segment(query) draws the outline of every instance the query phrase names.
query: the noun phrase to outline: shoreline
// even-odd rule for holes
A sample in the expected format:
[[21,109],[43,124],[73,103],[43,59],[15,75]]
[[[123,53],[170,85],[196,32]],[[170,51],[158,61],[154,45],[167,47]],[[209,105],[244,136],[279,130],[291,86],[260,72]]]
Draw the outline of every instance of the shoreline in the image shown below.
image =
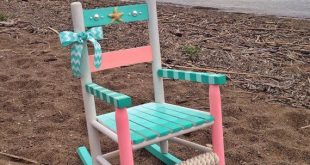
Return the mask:
[[[200,4],[198,5],[197,6],[195,2],[193,5],[184,3],[182,1],[180,2],[168,2],[158,1],[156,2],[160,3],[183,6],[198,7],[214,8],[224,12],[232,12],[237,13],[254,14],[260,16],[276,16],[280,18],[286,18],[301,19],[310,20],[310,13],[307,8],[301,10],[303,10],[304,11],[300,11],[295,8],[290,9],[283,4],[279,3],[275,6],[276,2],[269,4],[263,0],[263,4],[264,2],[267,6],[269,5],[273,6],[266,9],[266,8],[262,6],[258,7],[253,7],[253,5],[257,5],[260,3],[254,2],[248,2],[248,4],[242,4],[239,2],[234,1],[232,4],[230,4],[224,0],[224,3],[220,1],[217,5],[216,3],[212,1],[205,4]],[[288,10],[288,12],[284,12],[281,10]],[[251,4],[250,6],[250,3],[258,3],[256,4]],[[278,5],[282,6],[280,7],[276,6]],[[202,2],[200,3],[204,3],[206,2]],[[310,11],[310,6],[309,9]]]
[[188,8],[199,9],[211,10],[220,12],[229,13],[242,14],[246,14],[258,16],[274,17],[278,18],[289,19],[303,20],[310,21],[310,16],[306,17],[301,17],[295,16],[297,17],[291,16],[285,16],[273,14],[267,14],[251,12],[246,12],[246,10],[242,11],[238,11],[238,9],[227,9],[215,7],[200,6],[194,5],[178,4],[170,2],[158,2],[158,5],[168,5],[172,7]]

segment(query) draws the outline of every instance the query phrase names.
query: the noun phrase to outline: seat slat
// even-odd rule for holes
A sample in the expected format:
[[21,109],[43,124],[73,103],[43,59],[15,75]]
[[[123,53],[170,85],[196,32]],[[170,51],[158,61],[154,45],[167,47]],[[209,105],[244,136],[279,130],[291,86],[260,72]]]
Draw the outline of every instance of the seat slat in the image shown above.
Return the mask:
[[[150,140],[155,138],[159,136],[159,133],[152,131],[146,128],[145,127],[135,123],[131,121],[129,121],[130,129],[134,133],[139,134],[143,136],[147,139]],[[110,119],[114,121],[115,123],[115,119],[114,117],[115,113],[111,113],[103,115]]]
[[[164,127],[149,121],[143,118],[138,117],[133,115],[131,115],[130,111],[134,110],[132,109],[128,109],[129,114],[128,116],[130,123],[135,123],[148,129],[153,131],[154,132],[158,132],[160,136],[163,136],[168,134],[172,132],[170,129]],[[110,114],[106,114],[103,116],[113,117],[114,115],[114,113],[108,113]]]
[[149,129],[153,130],[159,133],[161,137],[162,136],[163,136],[167,135],[172,132],[171,130],[160,125],[156,124],[153,123],[149,121],[142,118],[137,117],[132,115],[129,115],[129,120],[140,125],[142,125]]
[[[207,112],[203,112],[193,111],[189,108],[178,106],[170,104],[164,103],[166,104],[158,104],[156,105],[160,107],[164,108],[163,107],[170,110],[175,111],[186,114],[197,117],[208,120],[209,121],[213,121],[214,119],[212,115],[211,117],[211,114]],[[154,105],[156,104],[154,103],[148,103]],[[204,115],[204,113],[209,115],[208,116]]]
[[[167,114],[168,112],[157,111],[152,108],[154,107],[149,107],[148,104],[144,104],[147,105],[142,107],[148,109],[147,111],[143,111],[143,113],[151,113],[153,115],[162,116],[166,116],[164,115],[169,116],[164,118],[167,119],[172,119],[169,121],[181,123],[182,124],[187,128],[187,127],[191,127],[195,121],[190,120],[190,115],[186,117],[189,117],[187,118],[182,118],[183,115],[181,116],[175,116]],[[163,107],[159,105],[153,105],[158,108],[163,108],[164,106]],[[208,117],[199,117],[205,120]],[[167,110],[171,110],[174,111],[174,108],[173,110],[171,109],[166,108]],[[201,114],[204,115],[211,115],[206,113],[207,114]],[[190,108],[189,111],[192,111]],[[188,113],[184,113],[182,114],[187,114]],[[178,105],[177,107],[179,107]],[[177,112],[179,112],[178,110]],[[195,115],[194,117],[196,117]]]
[[[99,118],[99,122],[104,125],[111,129],[113,132],[117,133],[116,123],[115,120],[110,119],[108,116],[102,115],[97,118]],[[136,133],[137,132],[130,131],[131,138],[134,144],[137,144],[142,142],[145,141],[145,138],[142,136]]]
[[137,116],[138,117],[143,118],[155,124],[162,125],[172,130],[174,131],[172,132],[177,132],[181,130],[182,130],[183,126],[178,125],[174,123],[172,123],[166,120],[164,120],[160,118],[150,115],[146,114],[142,114],[135,110],[139,109],[137,107],[137,109],[130,111],[129,111],[131,115]]
[[[130,130],[134,145],[142,142],[140,137],[145,137],[145,140],[149,140],[153,139],[157,137],[161,137],[165,136],[169,134],[180,132],[182,130],[187,130],[195,126],[200,125],[206,123],[212,123],[215,119],[208,113],[198,112],[193,109],[162,103],[149,103],[145,104],[132,107],[127,109],[129,121]],[[116,130],[115,121],[115,112],[111,112],[113,113],[104,114],[97,117],[99,121],[111,129],[115,131]]]
[[182,126],[183,129],[189,128],[193,126],[193,123],[189,121],[179,118],[156,111],[152,110],[153,109],[148,109],[144,107],[139,107],[139,109],[136,109],[134,110],[144,115],[148,115],[153,116],[158,118],[163,119],[169,122],[175,123],[181,126]]
[[94,55],[90,55],[89,58],[89,64],[91,72],[94,72],[109,69],[123,66],[127,66],[140,63],[151,62],[152,60],[152,50],[151,46],[142,46],[144,47],[140,47],[115,51],[104,53],[102,55],[102,62],[101,67],[97,69],[94,65]]
[[156,111],[160,112],[173,116],[181,118],[186,120],[191,121],[197,125],[203,124],[205,121],[204,119],[197,117],[189,115],[176,111],[172,111],[168,109],[162,108],[164,107],[157,107],[156,109],[156,105],[152,104],[145,104],[141,106],[146,107],[148,107]]

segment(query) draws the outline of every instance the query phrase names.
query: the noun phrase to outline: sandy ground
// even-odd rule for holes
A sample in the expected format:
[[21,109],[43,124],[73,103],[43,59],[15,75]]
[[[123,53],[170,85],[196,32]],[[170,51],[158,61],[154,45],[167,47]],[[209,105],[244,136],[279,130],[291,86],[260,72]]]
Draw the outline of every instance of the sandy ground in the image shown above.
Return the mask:
[[[187,8],[159,5],[159,14],[163,62],[172,67],[182,66],[214,69],[235,72],[228,74],[230,80],[228,84],[222,87],[226,158],[227,164],[274,164],[289,165],[293,164],[304,165],[310,164],[310,129],[302,127],[310,125],[309,96],[309,63],[310,21],[229,13],[202,8]],[[71,29],[69,6],[70,1],[20,1],[0,2],[0,11],[16,22],[11,25],[0,26],[0,111],[0,151],[6,153],[24,157],[37,161],[41,164],[80,164],[75,149],[82,144],[88,147],[86,127],[79,81],[71,76],[69,61],[69,48],[61,48],[56,34],[46,27],[51,27],[60,31]],[[94,81],[106,87],[132,96],[134,105],[148,102],[153,100],[151,73],[150,63],[137,65],[93,74]],[[166,80],[165,87],[167,102],[208,111],[208,87],[200,84]],[[145,23],[124,25],[115,25],[105,28],[105,38],[102,42],[105,51],[141,46],[148,43]],[[203,144],[210,144],[210,129],[205,129],[182,137]],[[135,151],[135,164],[162,164],[144,150]],[[188,148],[171,144],[171,152],[184,160],[200,153]],[[114,151],[118,146],[103,135],[101,142],[103,152]],[[198,57],[189,56],[181,49],[185,45],[195,45],[201,49]],[[114,1],[84,2],[85,7],[110,6],[120,4]],[[24,164],[27,162],[0,155],[0,164]],[[111,112],[112,108],[97,100],[97,114]],[[113,164],[118,164],[118,159],[113,159]]]

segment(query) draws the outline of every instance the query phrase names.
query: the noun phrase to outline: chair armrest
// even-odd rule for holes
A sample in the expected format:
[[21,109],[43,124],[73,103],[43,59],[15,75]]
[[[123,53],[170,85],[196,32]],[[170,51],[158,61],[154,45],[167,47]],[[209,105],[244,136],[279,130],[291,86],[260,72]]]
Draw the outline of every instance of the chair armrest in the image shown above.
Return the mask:
[[105,101],[105,102],[114,106],[121,109],[121,108],[130,107],[131,105],[131,97],[128,96],[120,93],[118,93],[102,87],[94,83],[90,83],[85,85],[86,89],[87,92],[95,96],[101,100]]
[[181,70],[167,69],[159,69],[157,74],[158,74],[159,77],[166,78],[181,80],[187,80],[193,82],[197,82],[205,84],[221,85],[226,84],[226,75],[222,74],[218,74],[201,72],[185,71]]

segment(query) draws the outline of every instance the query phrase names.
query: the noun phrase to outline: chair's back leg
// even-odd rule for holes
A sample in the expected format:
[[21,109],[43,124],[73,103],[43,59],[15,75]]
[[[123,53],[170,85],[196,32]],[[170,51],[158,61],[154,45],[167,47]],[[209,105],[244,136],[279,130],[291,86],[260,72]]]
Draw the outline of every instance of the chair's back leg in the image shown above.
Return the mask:
[[[164,94],[163,79],[159,77],[157,73],[159,69],[161,69],[162,68],[161,63],[161,59],[160,44],[159,40],[158,23],[157,13],[156,0],[146,0],[147,4],[148,4],[149,18],[149,31],[150,41],[152,49],[153,58],[152,65],[153,82],[154,88],[155,102],[162,103],[166,102],[165,101]],[[168,142],[167,140],[160,143],[161,151],[163,153],[168,153]]]
[[[81,74],[81,78],[82,92],[84,104],[86,118],[88,134],[90,149],[93,165],[98,165],[98,163],[96,159],[97,156],[102,154],[100,145],[99,134],[98,132],[91,124],[92,121],[96,120],[96,111],[95,107],[94,96],[86,92],[85,85],[92,82],[91,75],[89,68],[88,64],[89,66],[88,52],[86,42],[84,45],[84,51],[82,57],[82,61],[81,68],[82,66]],[[75,2],[71,4],[71,10],[73,23],[75,32],[81,32],[85,31],[83,12],[82,6],[80,2]]]
[[164,96],[163,79],[159,77],[157,73],[159,69],[161,69],[162,68],[161,63],[161,59],[160,46],[158,28],[158,22],[157,13],[156,0],[147,0],[149,15],[149,23],[148,21],[150,41],[152,49],[153,59],[152,63],[152,67],[153,81],[155,98],[155,102],[162,103],[166,102],[165,101]]
[[222,119],[221,99],[220,93],[220,89],[219,85],[210,85],[209,90],[209,97],[210,111],[213,116],[214,116],[215,120],[213,125],[212,126],[212,140],[213,148],[214,152],[218,155],[219,159],[219,165],[225,165],[224,146],[223,130]]

